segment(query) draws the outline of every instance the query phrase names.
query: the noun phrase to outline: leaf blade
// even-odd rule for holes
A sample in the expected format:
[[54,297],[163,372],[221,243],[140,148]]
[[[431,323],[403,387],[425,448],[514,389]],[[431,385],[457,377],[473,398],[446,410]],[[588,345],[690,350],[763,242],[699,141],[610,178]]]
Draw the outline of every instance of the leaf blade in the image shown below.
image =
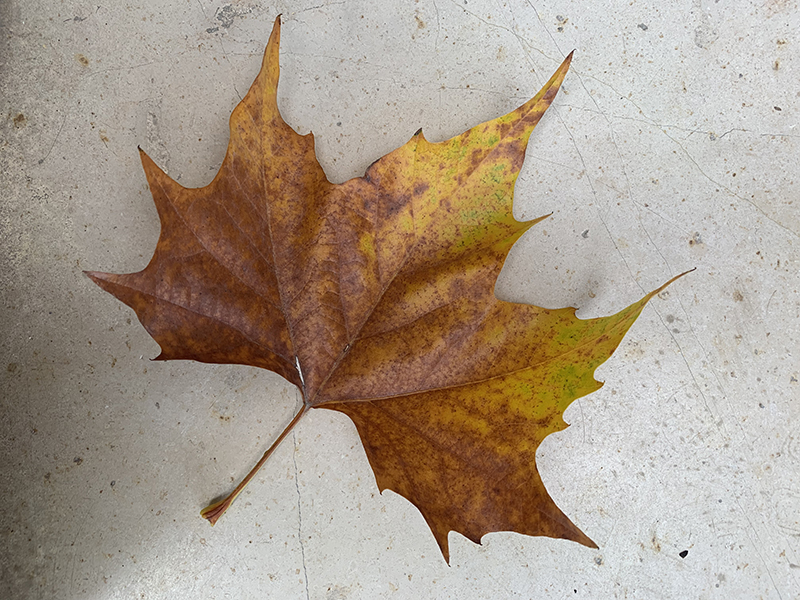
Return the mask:
[[342,411],[355,422],[380,489],[394,489],[416,504],[424,515],[445,557],[449,560],[448,531],[457,530],[476,542],[488,531],[506,530],[571,539],[593,548],[595,544],[566,517],[547,494],[536,469],[535,452],[545,436],[566,426],[561,416],[571,401],[599,388],[593,370],[610,356],[649,299],[661,288],[614,316],[584,321],[575,318],[574,309],[551,310],[499,301],[494,295],[494,284],[513,243],[538,220],[518,223],[512,215],[513,190],[531,133],[555,97],[569,68],[571,53],[539,93],[519,108],[443,142],[431,143],[418,131],[406,144],[372,164],[364,175],[339,185],[330,184],[316,159],[312,134],[301,136],[282,120],[278,106],[280,17],[266,47],[261,72],[231,115],[229,148],[215,179],[205,187],[188,190],[173,180],[142,152],[142,162],[163,227],[153,257],[145,270],[130,274],[87,273],[95,283],[133,308],[162,351],[158,358],[246,364],[276,371],[303,391],[304,405],[251,472],[229,497],[202,512],[213,524],[296,423],[313,406]]
[[[477,381],[387,398],[331,403],[320,407],[344,412],[355,423],[380,490],[390,489],[410,500],[422,512],[444,556],[449,563],[448,531],[457,531],[478,544],[485,533],[501,531],[568,539],[592,548],[598,547],[555,504],[544,487],[536,465],[536,450],[547,435],[567,427],[561,416],[571,402],[603,387],[593,376],[596,368],[610,357],[649,300],[682,274],[613,316],[586,320],[576,319],[572,308],[547,311],[549,318],[561,321],[562,327],[553,328],[567,333],[553,351],[544,353],[534,364]],[[523,314],[529,306],[496,301]],[[525,349],[514,343],[515,350],[526,355]],[[540,339],[537,331],[530,339]]]

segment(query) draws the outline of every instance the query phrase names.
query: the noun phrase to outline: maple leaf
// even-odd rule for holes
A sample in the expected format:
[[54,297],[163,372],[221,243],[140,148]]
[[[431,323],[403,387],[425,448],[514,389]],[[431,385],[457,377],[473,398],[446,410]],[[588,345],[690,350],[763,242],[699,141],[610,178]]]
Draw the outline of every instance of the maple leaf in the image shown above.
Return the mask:
[[311,407],[342,411],[355,423],[380,490],[392,489],[418,506],[448,561],[448,531],[458,531],[477,544],[486,532],[507,531],[569,539],[591,547],[597,546],[567,518],[548,495],[536,467],[536,449],[546,436],[567,426],[561,416],[571,401],[600,388],[592,373],[612,353],[655,291],[614,316],[580,321],[572,308],[553,310],[497,300],[492,289],[512,244],[537,221],[519,222],[512,217],[512,192],[531,132],[553,100],[568,70],[570,55],[535,97],[514,111],[444,142],[430,143],[419,130],[408,143],[373,163],[363,176],[336,186],[328,181],[315,156],[313,135],[299,135],[282,120],[277,106],[280,18],[276,20],[261,70],[245,98],[232,112],[228,151],[216,178],[204,188],[186,189],[170,178],[140,149],[142,162],[163,227],[153,257],[145,269],[133,274],[88,273],[94,282],[134,309],[145,328],[162,348],[157,360],[183,359],[256,366],[279,373],[302,391],[303,407],[241,484],[227,498],[206,508],[202,515],[214,524],[287,434]]

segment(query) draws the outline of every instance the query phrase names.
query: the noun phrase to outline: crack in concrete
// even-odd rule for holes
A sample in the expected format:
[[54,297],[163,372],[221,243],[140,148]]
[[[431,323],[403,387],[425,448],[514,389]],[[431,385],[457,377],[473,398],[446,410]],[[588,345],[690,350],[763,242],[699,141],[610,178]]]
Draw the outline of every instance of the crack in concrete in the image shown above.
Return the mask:
[[[716,180],[707,174],[694,157],[676,138],[669,134],[666,130],[668,128],[686,132],[690,134],[695,133],[711,134],[712,132],[682,128],[678,126],[660,124],[655,120],[649,117],[635,101],[619,93],[614,87],[600,79],[592,76],[587,76],[599,83],[608,87],[613,91],[623,100],[629,102],[643,115],[644,119],[640,119],[612,115],[613,118],[626,119],[648,123],[657,128],[669,139],[678,146],[685,156],[699,172],[707,180],[723,189],[732,196],[750,205],[763,215],[769,221],[796,237],[800,237],[798,233],[771,216],[765,209],[755,202],[739,194],[721,182]],[[740,128],[732,128],[716,138],[718,140],[734,131],[738,131],[756,134],[751,130]],[[795,134],[777,134],[761,133],[757,135],[774,135],[778,137],[795,137]],[[598,112],[608,119],[605,113],[598,108]],[[591,109],[582,108],[581,110],[592,112]],[[582,83],[582,78],[578,76]],[[594,99],[590,93],[590,98]]]
[[435,0],[431,3],[433,4],[435,10],[437,25],[437,32],[434,47],[436,53],[438,54],[439,48],[439,43],[441,31],[440,15],[438,6]]
[[299,545],[301,550],[302,564],[304,578],[306,599],[310,598],[305,550],[302,535],[302,520],[301,499],[301,495],[299,487],[297,460],[296,462],[297,447],[296,434],[292,431],[292,436],[294,447],[293,459],[294,471],[294,478],[297,495],[298,529],[297,529]]
[[49,157],[52,152],[54,147],[62,132],[66,123],[68,114],[65,115],[53,141],[46,155],[38,161],[39,165],[43,164]]
[[520,44],[531,63],[529,53],[526,49],[526,46],[537,52],[546,58],[560,64],[561,61],[547,55],[543,51],[532,44],[512,29],[489,21],[466,9],[454,0],[450,0],[450,2],[467,14],[471,16],[489,27],[503,30],[514,36]]

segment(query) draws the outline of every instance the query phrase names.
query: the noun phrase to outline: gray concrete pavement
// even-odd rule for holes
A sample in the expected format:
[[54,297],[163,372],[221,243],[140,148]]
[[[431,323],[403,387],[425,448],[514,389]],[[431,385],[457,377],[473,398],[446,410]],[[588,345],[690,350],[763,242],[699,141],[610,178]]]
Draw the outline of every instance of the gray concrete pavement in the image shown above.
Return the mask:
[[[468,0],[285,2],[141,1],[115,5],[66,0],[6,0],[0,3],[0,342],[2,473],[0,598],[187,598],[371,599],[376,598],[638,598],[800,598],[800,138],[800,18],[795,0],[598,3]],[[534,94],[571,49],[577,52],[561,96],[533,135],[516,191],[515,215],[526,218],[555,213],[518,242],[497,286],[500,297],[547,306],[579,306],[582,318],[615,312],[684,269],[698,269],[650,303],[613,358],[597,372],[606,387],[572,405],[564,416],[572,427],[547,439],[537,454],[542,476],[557,504],[601,547],[595,551],[569,542],[504,533],[489,534],[480,547],[453,533],[449,568],[417,509],[391,491],[380,496],[354,428],[344,416],[317,410],[302,422],[216,528],[199,518],[199,509],[242,477],[291,416],[298,400],[294,388],[275,375],[241,367],[149,362],[159,351],[130,310],[92,284],[82,270],[135,271],[147,264],[159,232],[158,219],[139,163],[137,144],[186,187],[209,183],[226,152],[228,115],[255,77],[274,17],[284,14],[279,98],[284,117],[297,131],[316,134],[319,158],[331,181],[344,182],[405,141],[421,126],[430,140],[441,140],[510,110]]]

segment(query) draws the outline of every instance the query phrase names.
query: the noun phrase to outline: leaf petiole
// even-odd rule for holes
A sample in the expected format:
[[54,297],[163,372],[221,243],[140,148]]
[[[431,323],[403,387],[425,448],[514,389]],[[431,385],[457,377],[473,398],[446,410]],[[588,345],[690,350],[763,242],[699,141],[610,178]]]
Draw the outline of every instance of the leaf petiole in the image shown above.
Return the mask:
[[212,526],[218,521],[264,464],[284,439],[293,429],[310,407],[304,403],[302,407],[282,432],[247,475],[229,495],[220,501],[210,504],[201,511],[201,516],[209,521]]

